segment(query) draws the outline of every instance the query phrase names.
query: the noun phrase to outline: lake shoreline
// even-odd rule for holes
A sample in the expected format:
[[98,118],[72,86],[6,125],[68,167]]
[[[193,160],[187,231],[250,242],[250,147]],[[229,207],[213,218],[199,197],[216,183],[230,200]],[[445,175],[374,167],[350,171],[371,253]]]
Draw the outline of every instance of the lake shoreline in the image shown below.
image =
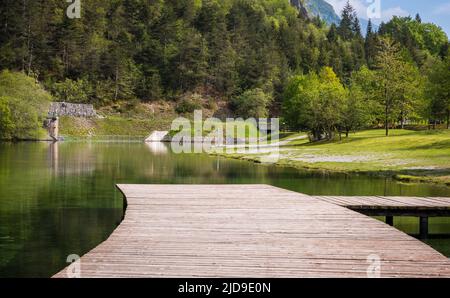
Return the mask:
[[430,177],[417,175],[413,175],[413,173],[403,173],[396,171],[368,171],[346,170],[334,170],[318,167],[308,167],[304,166],[277,162],[278,163],[262,163],[259,159],[259,157],[237,156],[225,154],[212,153],[208,155],[221,157],[229,159],[239,160],[263,165],[272,166],[295,169],[300,171],[304,171],[321,174],[341,174],[350,176],[353,175],[363,175],[368,177],[387,178],[406,184],[431,184],[441,186],[446,188],[450,188],[450,181],[440,181],[434,177]]
[[[279,158],[273,165],[294,168],[300,170],[321,173],[356,175],[364,175],[370,177],[386,177],[405,184],[432,184],[450,188],[450,179],[448,146],[450,131],[430,131],[420,132],[404,130],[393,130],[390,137],[382,136],[382,130],[369,130],[353,134],[348,138],[336,141],[310,143],[307,138],[293,138],[282,139],[278,148]],[[258,163],[263,163],[262,158],[272,153],[270,151],[257,149],[252,152],[215,152],[213,155]]]
[[[381,177],[388,178],[401,183],[410,184],[431,184],[450,188],[450,177],[448,161],[439,156],[446,155],[449,131],[437,131],[419,132],[403,130],[392,130],[392,137],[386,138],[380,137],[382,130],[370,130],[352,134],[348,139],[332,142],[309,143],[305,134],[299,133],[293,133],[286,137],[281,139],[278,144],[281,149],[281,158],[272,165],[280,167],[286,167],[308,172],[353,175],[363,175],[369,177]],[[258,163],[262,163],[261,158],[271,152],[241,153],[216,152],[208,154],[222,157]],[[68,133],[62,140],[68,141],[77,140],[99,140],[111,138],[111,141],[118,140],[119,135],[76,136]],[[0,140],[3,143],[38,142],[51,142],[47,140],[29,140]],[[145,136],[130,136],[123,136],[123,141],[144,141]],[[405,150],[413,152],[412,156],[405,154]],[[409,161],[414,164],[402,164]]]

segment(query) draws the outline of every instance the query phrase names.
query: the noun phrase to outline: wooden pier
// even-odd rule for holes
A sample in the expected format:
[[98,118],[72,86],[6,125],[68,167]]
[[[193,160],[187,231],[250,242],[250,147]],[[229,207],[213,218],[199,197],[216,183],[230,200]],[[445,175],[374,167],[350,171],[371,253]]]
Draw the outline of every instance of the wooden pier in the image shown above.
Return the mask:
[[430,197],[386,197],[374,196],[376,197],[360,196],[345,197],[341,196],[315,196],[315,198],[359,212],[369,216],[384,216],[386,219],[386,223],[392,226],[394,225],[394,217],[399,217],[406,216],[419,218],[419,227],[420,233],[419,235],[421,239],[428,239],[428,223],[430,217],[450,217],[450,198]]
[[[81,258],[80,267],[81,277],[277,277],[450,277],[450,260],[425,244],[379,221],[334,203],[297,193],[265,185],[118,185],[126,198],[127,206],[124,220],[107,240]],[[67,278],[66,269],[54,276]]]

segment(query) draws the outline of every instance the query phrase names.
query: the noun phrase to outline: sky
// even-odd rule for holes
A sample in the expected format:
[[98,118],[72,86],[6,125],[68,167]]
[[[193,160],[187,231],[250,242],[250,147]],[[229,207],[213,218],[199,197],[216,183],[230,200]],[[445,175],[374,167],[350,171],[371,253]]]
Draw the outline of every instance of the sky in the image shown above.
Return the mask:
[[[350,2],[357,11],[360,18],[367,19],[371,16],[373,21],[378,24],[382,21],[387,21],[395,15],[398,16],[406,16],[410,15],[414,17],[418,12],[424,22],[429,22],[438,25],[450,36],[450,0],[350,0]],[[336,12],[339,16],[347,0],[325,0],[334,6]],[[376,9],[378,1],[380,9],[381,10]],[[369,6],[374,9],[368,11]],[[379,11],[382,13],[377,13]]]

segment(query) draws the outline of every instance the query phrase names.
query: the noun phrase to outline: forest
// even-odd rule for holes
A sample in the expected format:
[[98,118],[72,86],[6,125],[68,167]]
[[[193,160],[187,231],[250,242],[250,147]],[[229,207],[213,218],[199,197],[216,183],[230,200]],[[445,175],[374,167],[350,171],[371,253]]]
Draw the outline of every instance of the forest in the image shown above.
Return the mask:
[[282,118],[285,129],[310,131],[314,139],[334,138],[337,133],[347,133],[365,128],[384,127],[388,135],[390,128],[403,127],[412,123],[425,123],[434,126],[445,123],[449,128],[450,108],[450,62],[448,37],[438,25],[422,22],[421,17],[395,17],[375,30],[370,21],[367,30],[362,28],[354,10],[349,3],[341,13],[341,24],[330,26],[320,19],[299,11],[286,0],[83,0],[81,19],[70,19],[66,17],[67,2],[60,0],[3,0],[0,9],[0,82],[9,86],[0,91],[0,125],[2,138],[15,135],[11,122],[12,111],[18,100],[29,98],[7,93],[6,89],[14,90],[29,79],[14,73],[20,72],[31,78],[57,101],[91,103],[98,107],[125,101],[132,105],[159,100],[176,102],[178,112],[189,112],[197,106],[196,99],[207,96],[228,102],[232,111],[254,117],[277,116]]

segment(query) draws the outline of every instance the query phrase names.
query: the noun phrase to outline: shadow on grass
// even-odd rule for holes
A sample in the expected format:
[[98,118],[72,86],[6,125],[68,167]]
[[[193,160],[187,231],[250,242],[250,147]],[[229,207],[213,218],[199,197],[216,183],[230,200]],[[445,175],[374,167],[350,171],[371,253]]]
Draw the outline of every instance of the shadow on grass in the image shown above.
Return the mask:
[[346,144],[364,141],[364,140],[368,140],[377,138],[379,137],[367,136],[353,136],[348,138],[344,137],[340,140],[339,138],[331,140],[324,140],[313,142],[306,141],[306,142],[298,144],[290,144],[284,146],[286,147],[318,147],[324,145],[328,145],[333,144],[337,145],[342,144]]
[[450,149],[450,138],[449,140],[445,140],[428,144],[426,145],[417,146],[406,148],[403,149],[405,150],[415,150],[426,149],[424,150],[431,149]]

